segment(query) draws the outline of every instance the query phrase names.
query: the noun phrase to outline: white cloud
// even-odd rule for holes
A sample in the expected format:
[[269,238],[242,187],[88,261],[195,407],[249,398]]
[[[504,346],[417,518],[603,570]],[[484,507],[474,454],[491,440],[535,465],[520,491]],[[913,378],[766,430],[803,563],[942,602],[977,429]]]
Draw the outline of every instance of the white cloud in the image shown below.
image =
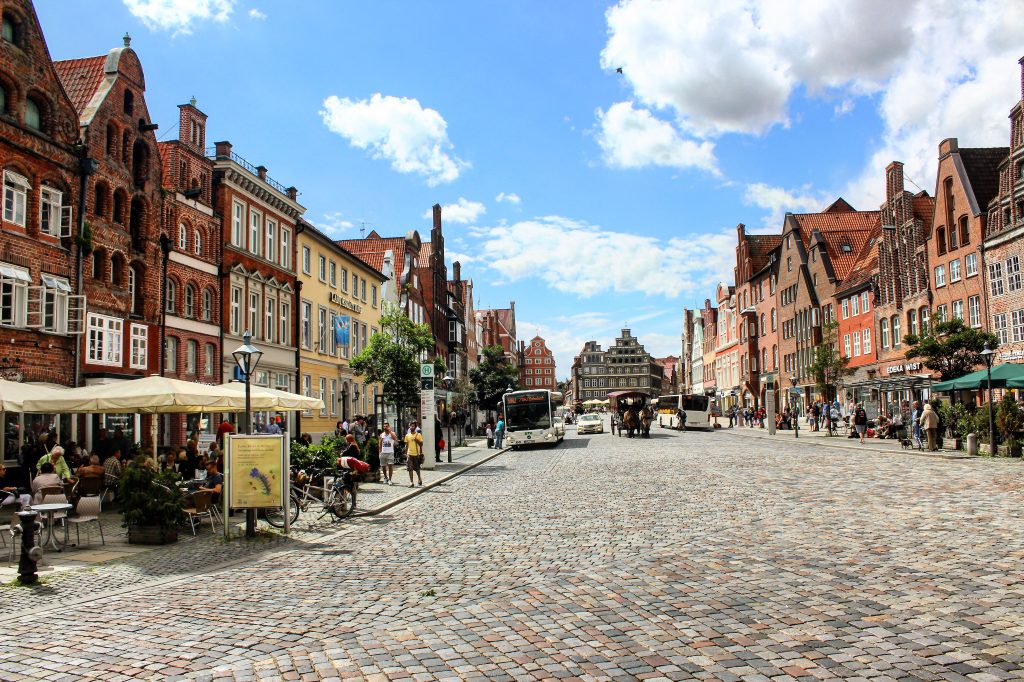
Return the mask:
[[638,168],[650,165],[682,168],[695,167],[717,174],[713,143],[707,141],[699,142],[682,138],[675,128],[669,123],[656,118],[647,109],[636,109],[631,102],[620,102],[612,105],[607,111],[597,110],[599,130],[597,139],[603,151],[605,161],[609,166],[621,168]]
[[139,19],[151,30],[170,30],[177,34],[187,34],[191,32],[193,23],[199,21],[209,21],[224,22],[228,20],[234,7],[235,0],[122,0],[132,15]]
[[487,228],[481,228],[474,233],[480,238],[479,250],[488,267],[498,273],[505,282],[514,282],[535,276],[556,290],[587,297],[606,291],[636,292],[673,298],[683,294],[706,291],[731,273],[735,259],[735,234],[731,229],[662,240],[652,237],[607,230],[600,227],[558,216],[550,216]]
[[[461,196],[455,204],[442,205],[442,219],[447,222],[457,224],[466,224],[474,222],[483,214],[486,212],[486,207],[481,202],[470,201]],[[422,214],[422,217],[428,219],[432,218],[432,209],[429,209]]]
[[354,227],[354,223],[343,218],[342,212],[331,212],[324,215],[321,224],[317,226],[319,229],[330,237],[341,238],[344,233]]
[[248,13],[249,17],[255,20],[264,20],[268,17],[264,12],[257,8],[251,8]]
[[520,196],[514,193],[510,193],[500,192],[495,198],[496,202],[500,203],[505,202],[511,203],[517,205],[521,203],[521,199]]
[[820,211],[825,208],[830,202],[827,195],[815,191],[809,186],[805,186],[796,190],[789,190],[779,187],[770,186],[764,183],[747,184],[744,195],[744,203],[766,209],[770,212],[764,217],[764,227],[768,228],[777,233],[781,231],[783,218],[786,212],[801,213]]
[[371,151],[373,158],[389,160],[393,169],[401,173],[413,173],[426,177],[428,185],[433,186],[454,181],[470,164],[451,154],[453,146],[448,137],[446,121],[436,110],[422,107],[417,99],[386,96],[376,93],[370,99],[353,100],[332,95],[325,100],[320,114],[328,129],[344,138],[353,146]]

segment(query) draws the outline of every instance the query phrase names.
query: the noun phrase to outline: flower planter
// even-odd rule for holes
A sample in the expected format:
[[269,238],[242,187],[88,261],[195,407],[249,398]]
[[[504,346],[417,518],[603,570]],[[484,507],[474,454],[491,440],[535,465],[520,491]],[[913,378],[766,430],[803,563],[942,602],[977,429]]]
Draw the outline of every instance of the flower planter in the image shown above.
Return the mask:
[[161,545],[177,542],[178,538],[178,532],[176,528],[164,529],[159,526],[144,526],[132,524],[128,526],[128,540],[129,544],[149,545]]

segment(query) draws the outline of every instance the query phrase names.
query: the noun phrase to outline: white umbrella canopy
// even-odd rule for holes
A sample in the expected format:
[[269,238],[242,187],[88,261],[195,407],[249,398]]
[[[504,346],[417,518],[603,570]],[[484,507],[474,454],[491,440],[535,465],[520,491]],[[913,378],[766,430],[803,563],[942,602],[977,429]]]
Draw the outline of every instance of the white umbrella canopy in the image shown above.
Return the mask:
[[224,390],[223,386],[202,384],[157,376],[151,376],[140,379],[69,389],[40,397],[21,401],[24,412],[71,413],[140,413],[147,414],[170,413],[231,412],[245,410],[244,395],[240,398],[236,392]]
[[0,379],[0,411],[9,412],[24,412],[24,401],[29,400],[43,400],[63,394],[67,389],[41,385],[15,382]]
[[[250,386],[251,394],[251,409],[256,411],[265,410],[289,411],[308,410],[321,410],[324,406],[324,401],[320,399],[270,388],[258,386]],[[230,382],[218,386],[242,398],[242,411],[244,407],[245,384],[240,382]]]

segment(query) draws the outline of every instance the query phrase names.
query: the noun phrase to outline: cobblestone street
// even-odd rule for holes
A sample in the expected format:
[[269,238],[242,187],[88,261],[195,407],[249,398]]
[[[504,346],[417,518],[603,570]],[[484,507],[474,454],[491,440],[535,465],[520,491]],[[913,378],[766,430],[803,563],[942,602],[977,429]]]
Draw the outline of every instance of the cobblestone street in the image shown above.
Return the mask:
[[0,653],[0,677],[6,680],[73,679],[520,679],[891,680],[995,680],[1024,678],[1024,534],[1020,526],[1022,464],[1016,460],[949,460],[754,439],[722,432],[678,434],[655,428],[650,440],[616,438],[608,434],[580,437],[570,428],[567,441],[556,449],[509,452],[376,517],[347,521],[339,534],[285,542],[204,576],[175,577],[90,595],[90,577],[32,588],[0,587],[6,634]]

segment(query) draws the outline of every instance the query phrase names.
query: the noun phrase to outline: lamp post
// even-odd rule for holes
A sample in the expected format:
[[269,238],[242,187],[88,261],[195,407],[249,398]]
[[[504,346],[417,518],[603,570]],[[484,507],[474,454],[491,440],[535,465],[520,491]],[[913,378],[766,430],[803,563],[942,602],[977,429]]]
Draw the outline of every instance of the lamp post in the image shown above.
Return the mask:
[[991,378],[991,371],[994,355],[995,353],[987,342],[980,353],[986,365],[987,375],[987,391],[988,409],[989,425],[990,455],[996,456],[996,447],[993,408],[993,400]]
[[446,388],[447,393],[446,397],[447,401],[446,407],[447,435],[447,458],[448,464],[452,462],[451,426],[452,415],[451,412],[451,392],[455,382],[455,377],[448,371],[445,375],[442,380]]
[[[245,387],[245,434],[252,434],[251,396],[251,378],[264,352],[251,344],[251,332],[246,330],[243,335],[243,345],[231,353],[244,377]],[[245,531],[246,537],[255,537],[256,509],[246,509],[246,526]]]
[[793,407],[792,419],[793,421],[794,435],[795,439],[799,437],[799,416],[797,413],[797,400],[792,396],[796,395],[796,387],[798,379],[797,375],[793,374],[790,378],[792,386],[791,395],[791,399],[790,401]]

